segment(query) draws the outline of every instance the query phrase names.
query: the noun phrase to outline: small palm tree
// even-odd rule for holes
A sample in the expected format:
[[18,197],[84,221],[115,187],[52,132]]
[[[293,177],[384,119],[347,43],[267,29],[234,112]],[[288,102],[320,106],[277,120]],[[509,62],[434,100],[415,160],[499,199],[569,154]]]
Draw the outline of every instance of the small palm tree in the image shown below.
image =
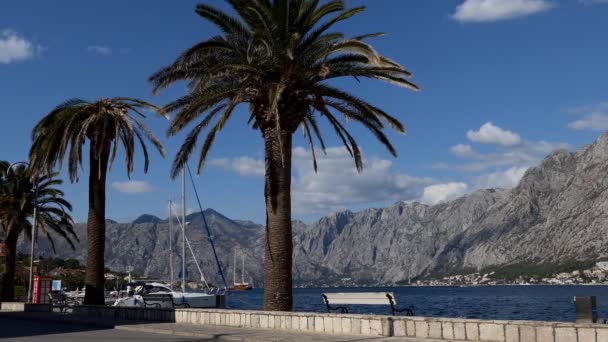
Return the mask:
[[383,131],[385,122],[400,133],[404,131],[403,125],[395,118],[376,106],[331,84],[332,80],[348,77],[377,79],[417,91],[417,86],[409,81],[411,74],[398,63],[378,54],[365,40],[382,35],[378,33],[346,38],[343,33],[330,31],[334,25],[363,11],[364,7],[345,9],[344,1],[294,0],[226,0],[238,16],[232,16],[213,7],[201,4],[196,7],[196,13],[219,28],[221,33],[197,44],[182,53],[174,63],[158,71],[150,79],[156,92],[176,82],[185,80],[189,82],[189,93],[165,106],[165,111],[177,113],[168,130],[168,135],[175,135],[193,122],[198,122],[189,133],[174,160],[171,172],[174,178],[184,166],[195,148],[200,133],[206,128],[210,127],[198,156],[198,172],[202,168],[217,134],[225,125],[239,103],[246,103],[249,107],[248,123],[261,132],[265,149],[265,189],[267,224],[264,289],[264,309],[269,310],[290,310],[292,306],[292,280],[291,171],[292,135],[298,128],[302,129],[311,147],[313,166],[317,170],[314,136],[324,152],[326,148],[316,119],[320,117],[325,118],[353,157],[357,168],[360,172],[363,166],[360,148],[339,117],[362,124],[395,156],[396,151]]
[[88,139],[89,153],[89,207],[87,225],[87,259],[84,303],[91,305],[104,305],[104,275],[106,176],[108,170],[110,170],[120,144],[124,149],[127,174],[130,175],[134,167],[134,153],[137,141],[142,148],[144,157],[144,172],[147,172],[149,163],[146,139],[151,142],[157,151],[164,157],[164,149],[161,143],[137,116],[144,117],[143,110],[159,111],[156,106],[137,99],[117,97],[90,102],[78,99],[71,99],[61,104],[42,119],[33,129],[32,138],[33,142],[30,151],[30,161],[33,169],[39,172],[49,172],[61,165],[67,156],[69,181],[76,182],[79,178],[79,167],[82,163],[82,147]]
[[[14,283],[18,237],[23,233],[31,240],[32,225],[33,219],[37,220],[37,226],[50,242],[54,251],[54,242],[51,232],[63,238],[74,248],[73,239],[78,240],[73,228],[73,221],[70,215],[72,208],[71,204],[64,199],[64,193],[56,187],[63,183],[61,179],[54,178],[58,175],[54,173],[37,177],[34,182],[28,169],[24,164],[11,167],[7,161],[0,161],[0,227],[4,232],[6,249],[5,272],[2,278],[2,292],[0,296],[0,301],[14,301]],[[34,207],[38,208],[34,219]],[[36,183],[38,190],[34,189]]]

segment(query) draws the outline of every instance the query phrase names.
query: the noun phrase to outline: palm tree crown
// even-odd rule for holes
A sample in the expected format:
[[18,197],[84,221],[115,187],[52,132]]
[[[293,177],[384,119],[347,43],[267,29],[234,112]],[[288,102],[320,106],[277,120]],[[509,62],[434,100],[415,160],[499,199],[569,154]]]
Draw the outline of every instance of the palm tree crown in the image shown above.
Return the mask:
[[74,223],[70,215],[72,208],[71,204],[64,199],[64,193],[56,187],[62,184],[61,179],[56,179],[56,173],[36,177],[32,177],[30,170],[26,166],[21,164],[11,167],[7,161],[0,161],[0,227],[4,233],[7,252],[7,257],[5,261],[5,273],[2,278],[2,292],[0,296],[0,300],[12,301],[17,247],[19,236],[23,233],[32,240],[32,223],[36,220],[38,229],[45,235],[55,251],[53,235],[63,238],[74,248],[73,240],[79,240],[73,229]]
[[301,127],[311,146],[315,171],[316,163],[313,134],[324,151],[325,147],[316,119],[318,114],[326,119],[354,158],[358,170],[362,170],[362,159],[357,143],[335,114],[341,114],[345,119],[358,122],[370,130],[394,156],[396,151],[382,130],[386,122],[399,132],[404,132],[404,127],[398,120],[381,109],[358,97],[341,90],[329,84],[331,80],[345,77],[378,79],[414,90],[419,88],[409,80],[411,73],[396,62],[377,53],[365,40],[383,34],[377,33],[346,38],[344,33],[329,31],[334,25],[363,11],[364,7],[346,9],[343,1],[333,0],[321,4],[319,0],[227,0],[239,17],[234,17],[208,5],[198,4],[195,12],[218,27],[221,33],[195,45],[181,54],[174,63],[160,70],[150,78],[156,92],[177,81],[189,80],[189,94],[169,103],[164,109],[178,112],[168,131],[169,135],[174,135],[203,114],[202,118],[190,132],[175,158],[172,169],[172,177],[177,175],[194,149],[199,134],[217,118],[208,133],[199,155],[198,172],[203,167],[205,159],[217,133],[222,129],[238,104],[247,103],[250,107],[249,121],[255,129],[265,130],[272,127],[292,132]]
[[134,167],[134,156],[135,146],[138,142],[144,153],[144,172],[148,170],[149,160],[145,139],[150,141],[163,157],[164,149],[161,143],[143,123],[138,117],[145,118],[142,110],[152,110],[158,113],[158,108],[152,104],[133,98],[118,97],[90,102],[79,99],[70,99],[61,104],[43,118],[33,129],[32,138],[33,142],[30,151],[30,160],[32,164],[32,169],[48,172],[52,172],[58,164],[60,167],[67,153],[68,157],[68,174],[72,182],[79,180],[79,164],[82,164],[82,147],[87,138],[90,143],[92,158],[103,161],[102,154],[109,152],[109,169],[115,158],[118,146],[122,145],[125,151],[126,171],[130,175]]
[[[64,193],[56,187],[64,182],[56,177],[57,173],[37,177],[35,183],[27,167],[23,165],[19,165],[9,168],[9,163],[5,161],[0,161],[0,176],[2,180],[0,188],[0,220],[5,231],[5,235],[9,235],[8,230],[14,229],[23,230],[27,237],[31,239],[31,229],[34,207],[37,207],[37,219],[38,227],[49,240],[54,250],[54,242],[51,232],[62,237],[74,248],[73,239],[79,241],[73,229],[74,223],[70,214],[72,206],[64,197]],[[36,182],[37,190],[33,189]]]

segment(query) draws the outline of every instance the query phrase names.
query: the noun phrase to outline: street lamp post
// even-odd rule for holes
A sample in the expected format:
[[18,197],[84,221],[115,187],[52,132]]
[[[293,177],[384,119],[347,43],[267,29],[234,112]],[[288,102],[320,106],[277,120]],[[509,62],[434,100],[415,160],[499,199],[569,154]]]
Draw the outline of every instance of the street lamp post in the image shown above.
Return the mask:
[[[34,193],[34,203],[33,222],[31,236],[31,245],[30,264],[29,279],[28,300],[27,298],[28,303],[32,303],[33,279],[33,263],[35,251],[35,244],[37,232],[37,223],[38,191],[38,186],[37,177],[33,177]],[[9,171],[16,165],[20,164],[29,167],[29,163],[20,161],[22,162],[15,162],[9,166]]]
[[35,243],[37,239],[37,212],[38,202],[37,204],[38,198],[38,187],[37,180],[34,180],[34,202],[35,200],[33,215],[32,235],[31,242],[30,270],[29,275],[29,284],[28,299],[28,303],[32,303],[33,281],[33,263],[35,252]]

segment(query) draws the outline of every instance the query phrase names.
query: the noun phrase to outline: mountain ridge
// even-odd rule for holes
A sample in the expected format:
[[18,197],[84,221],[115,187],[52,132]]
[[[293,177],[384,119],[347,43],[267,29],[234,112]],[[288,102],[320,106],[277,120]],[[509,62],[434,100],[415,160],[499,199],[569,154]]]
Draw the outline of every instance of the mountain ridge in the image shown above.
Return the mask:
[[[408,277],[428,277],[468,270],[478,270],[515,264],[559,263],[571,260],[590,260],[608,256],[608,174],[608,134],[603,134],[594,142],[575,152],[557,150],[551,153],[538,165],[528,169],[517,186],[511,189],[488,189],[478,190],[451,201],[430,205],[413,202],[398,201],[385,208],[372,208],[356,212],[347,210],[330,214],[308,224],[293,220],[294,258],[294,284],[302,286],[341,285],[341,278],[351,278],[357,285],[392,285],[400,283]],[[179,231],[175,224],[170,235],[166,220],[145,216],[147,222],[134,222],[123,224],[108,224],[106,243],[106,265],[112,269],[123,270],[130,264],[134,266],[135,272],[144,276],[168,279],[169,237],[175,247],[179,241]],[[246,279],[258,286],[263,282],[264,226],[250,221],[233,220],[211,209],[206,209],[205,214],[226,274],[232,274],[232,251],[237,246],[246,257]],[[187,235],[208,278],[219,283],[200,212],[188,215]],[[56,248],[62,253],[84,260],[86,227],[80,223],[76,228],[80,238],[77,252],[71,253],[66,246]],[[197,278],[196,264],[188,260],[188,269],[191,279]],[[173,249],[174,268],[181,263],[181,256]],[[41,239],[41,251],[48,254],[48,248]]]

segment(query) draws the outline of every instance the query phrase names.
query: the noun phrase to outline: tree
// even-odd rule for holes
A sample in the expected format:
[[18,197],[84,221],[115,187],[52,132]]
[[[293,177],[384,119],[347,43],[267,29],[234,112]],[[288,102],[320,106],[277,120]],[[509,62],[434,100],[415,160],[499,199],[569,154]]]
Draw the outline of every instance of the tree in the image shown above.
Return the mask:
[[343,1],[293,0],[226,0],[238,16],[232,16],[213,7],[202,4],[196,6],[196,13],[219,28],[221,33],[197,44],[186,50],[170,65],[161,69],[150,77],[154,93],[176,82],[185,80],[189,82],[188,94],[167,104],[164,108],[167,112],[177,112],[168,129],[168,135],[175,135],[193,122],[198,122],[189,133],[173,161],[172,176],[176,177],[185,166],[196,145],[200,132],[210,127],[199,154],[197,172],[201,170],[216,136],[222,129],[239,104],[246,103],[249,107],[248,123],[261,132],[264,141],[265,161],[266,240],[264,290],[264,309],[269,310],[290,310],[292,306],[292,274],[291,171],[292,135],[300,127],[310,145],[315,172],[317,167],[313,135],[325,152],[325,146],[317,121],[317,117],[324,117],[336,133],[354,159],[357,170],[361,172],[363,165],[360,150],[355,140],[337,116],[362,124],[395,156],[396,151],[383,131],[385,122],[400,133],[404,131],[403,125],[395,118],[374,105],[329,83],[333,80],[346,77],[378,79],[417,91],[417,86],[408,80],[411,74],[398,63],[378,54],[365,40],[382,35],[378,33],[346,38],[344,33],[329,31],[334,25],[363,11],[364,7],[345,9]]
[[68,174],[71,182],[79,180],[79,165],[82,165],[82,146],[88,140],[89,152],[89,207],[87,225],[87,251],[85,293],[84,303],[91,305],[104,305],[104,274],[106,175],[111,168],[120,144],[124,148],[127,173],[129,177],[133,170],[135,148],[138,142],[142,149],[144,158],[144,172],[148,171],[149,161],[145,138],[149,141],[163,157],[164,149],[160,142],[138,117],[146,118],[142,110],[150,110],[158,113],[158,107],[140,100],[131,98],[118,97],[90,102],[78,99],[71,99],[61,104],[45,116],[33,129],[30,159],[33,169],[42,172],[53,170],[57,165],[61,166],[67,156]]
[[[21,164],[11,167],[7,161],[0,161],[0,225],[4,232],[6,249],[5,271],[2,280],[2,292],[0,296],[1,301],[14,301],[14,282],[17,257],[17,241],[22,232],[28,239],[32,239],[32,226],[33,220],[37,220],[37,225],[40,230],[49,240],[54,251],[54,242],[52,233],[64,238],[74,249],[73,239],[78,240],[73,228],[73,221],[70,215],[72,208],[71,204],[64,199],[64,193],[56,187],[62,184],[62,180],[55,178],[57,173],[50,173],[46,175],[32,177],[30,171],[26,166]],[[34,207],[37,207],[36,217],[34,217]]]

